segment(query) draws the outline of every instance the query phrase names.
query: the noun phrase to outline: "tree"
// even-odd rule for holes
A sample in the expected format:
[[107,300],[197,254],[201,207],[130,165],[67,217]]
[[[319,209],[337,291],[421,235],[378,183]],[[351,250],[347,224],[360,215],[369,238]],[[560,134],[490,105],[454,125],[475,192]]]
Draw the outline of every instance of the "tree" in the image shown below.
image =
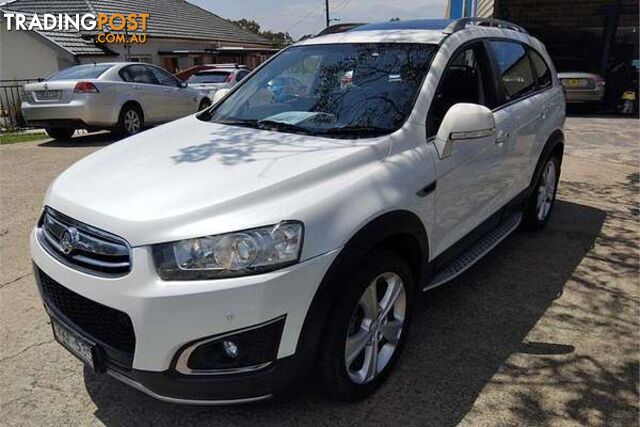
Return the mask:
[[258,34],[261,34],[261,26],[255,21],[253,20],[242,19],[235,21],[231,21],[240,27]]
[[288,32],[281,32],[265,31],[261,30],[260,24],[253,20],[242,19],[235,21],[231,21],[240,27],[246,30],[251,31],[262,36],[266,38],[277,48],[282,48],[288,45],[293,43],[293,39]]

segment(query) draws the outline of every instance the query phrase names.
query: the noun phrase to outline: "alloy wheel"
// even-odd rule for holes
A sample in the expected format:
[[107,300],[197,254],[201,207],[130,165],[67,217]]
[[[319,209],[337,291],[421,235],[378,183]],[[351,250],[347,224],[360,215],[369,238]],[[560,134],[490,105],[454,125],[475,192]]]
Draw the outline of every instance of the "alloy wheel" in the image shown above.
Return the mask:
[[345,364],[348,375],[353,382],[360,384],[368,383],[378,376],[387,366],[395,352],[404,326],[406,307],[406,295],[403,281],[397,274],[390,272],[382,274],[372,281],[363,293],[351,318],[345,346]]
[[132,135],[138,133],[141,128],[141,120],[139,114],[134,110],[129,110],[125,112],[124,121],[124,127],[128,134]]
[[549,214],[555,195],[557,175],[556,163],[551,159],[547,164],[543,173],[538,190],[537,206],[537,216],[539,221],[544,221]]

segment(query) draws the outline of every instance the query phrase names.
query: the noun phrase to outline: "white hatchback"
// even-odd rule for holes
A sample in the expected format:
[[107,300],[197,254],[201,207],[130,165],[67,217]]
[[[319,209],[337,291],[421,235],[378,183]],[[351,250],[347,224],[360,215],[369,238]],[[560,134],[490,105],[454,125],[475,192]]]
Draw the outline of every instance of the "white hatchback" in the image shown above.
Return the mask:
[[116,143],[80,161],[57,178],[46,194],[43,213],[30,240],[38,285],[58,341],[96,371],[106,373],[154,397],[178,403],[211,404],[247,402],[285,395],[315,374],[333,398],[359,400],[373,393],[391,372],[406,339],[418,294],[450,281],[491,250],[520,225],[540,229],[550,220],[563,156],[564,93],[545,47],[516,25],[494,20],[466,19],[456,21],[404,21],[365,25],[348,31],[309,39],[283,50],[207,110]]

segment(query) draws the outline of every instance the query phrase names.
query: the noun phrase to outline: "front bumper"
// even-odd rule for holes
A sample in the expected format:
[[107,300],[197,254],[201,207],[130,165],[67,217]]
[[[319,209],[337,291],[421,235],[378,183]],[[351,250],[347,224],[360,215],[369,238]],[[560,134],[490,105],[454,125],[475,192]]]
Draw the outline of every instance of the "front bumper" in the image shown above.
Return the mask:
[[[247,399],[266,399],[277,391],[284,375],[295,370],[285,367],[292,364],[305,316],[321,280],[338,251],[326,254],[285,269],[261,275],[208,281],[170,282],[162,281],[155,272],[150,247],[137,247],[132,249],[132,271],[126,276],[117,278],[99,277],[79,271],[56,260],[42,248],[34,232],[31,237],[31,255],[38,269],[55,281],[71,291],[99,304],[126,313],[131,320],[135,334],[135,348],[131,365],[109,364],[106,371],[118,379],[157,398],[185,403],[214,403],[218,401],[230,403]],[[219,375],[184,375],[175,370],[175,359],[186,344],[203,338],[251,327],[286,316],[275,362],[256,372]]]

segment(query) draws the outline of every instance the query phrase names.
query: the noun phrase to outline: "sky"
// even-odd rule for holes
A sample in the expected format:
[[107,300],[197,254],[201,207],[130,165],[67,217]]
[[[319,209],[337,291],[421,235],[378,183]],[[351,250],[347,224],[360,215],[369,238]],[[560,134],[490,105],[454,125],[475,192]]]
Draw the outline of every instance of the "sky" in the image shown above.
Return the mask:
[[[224,18],[235,20],[243,18],[257,21],[263,29],[268,30],[289,32],[295,40],[303,35],[316,33],[325,27],[324,0],[237,0],[233,1],[225,0],[187,0],[214,12]],[[447,0],[330,0],[331,18],[340,18],[340,22],[375,22],[386,21],[395,17],[402,19],[424,19],[443,18]]]

